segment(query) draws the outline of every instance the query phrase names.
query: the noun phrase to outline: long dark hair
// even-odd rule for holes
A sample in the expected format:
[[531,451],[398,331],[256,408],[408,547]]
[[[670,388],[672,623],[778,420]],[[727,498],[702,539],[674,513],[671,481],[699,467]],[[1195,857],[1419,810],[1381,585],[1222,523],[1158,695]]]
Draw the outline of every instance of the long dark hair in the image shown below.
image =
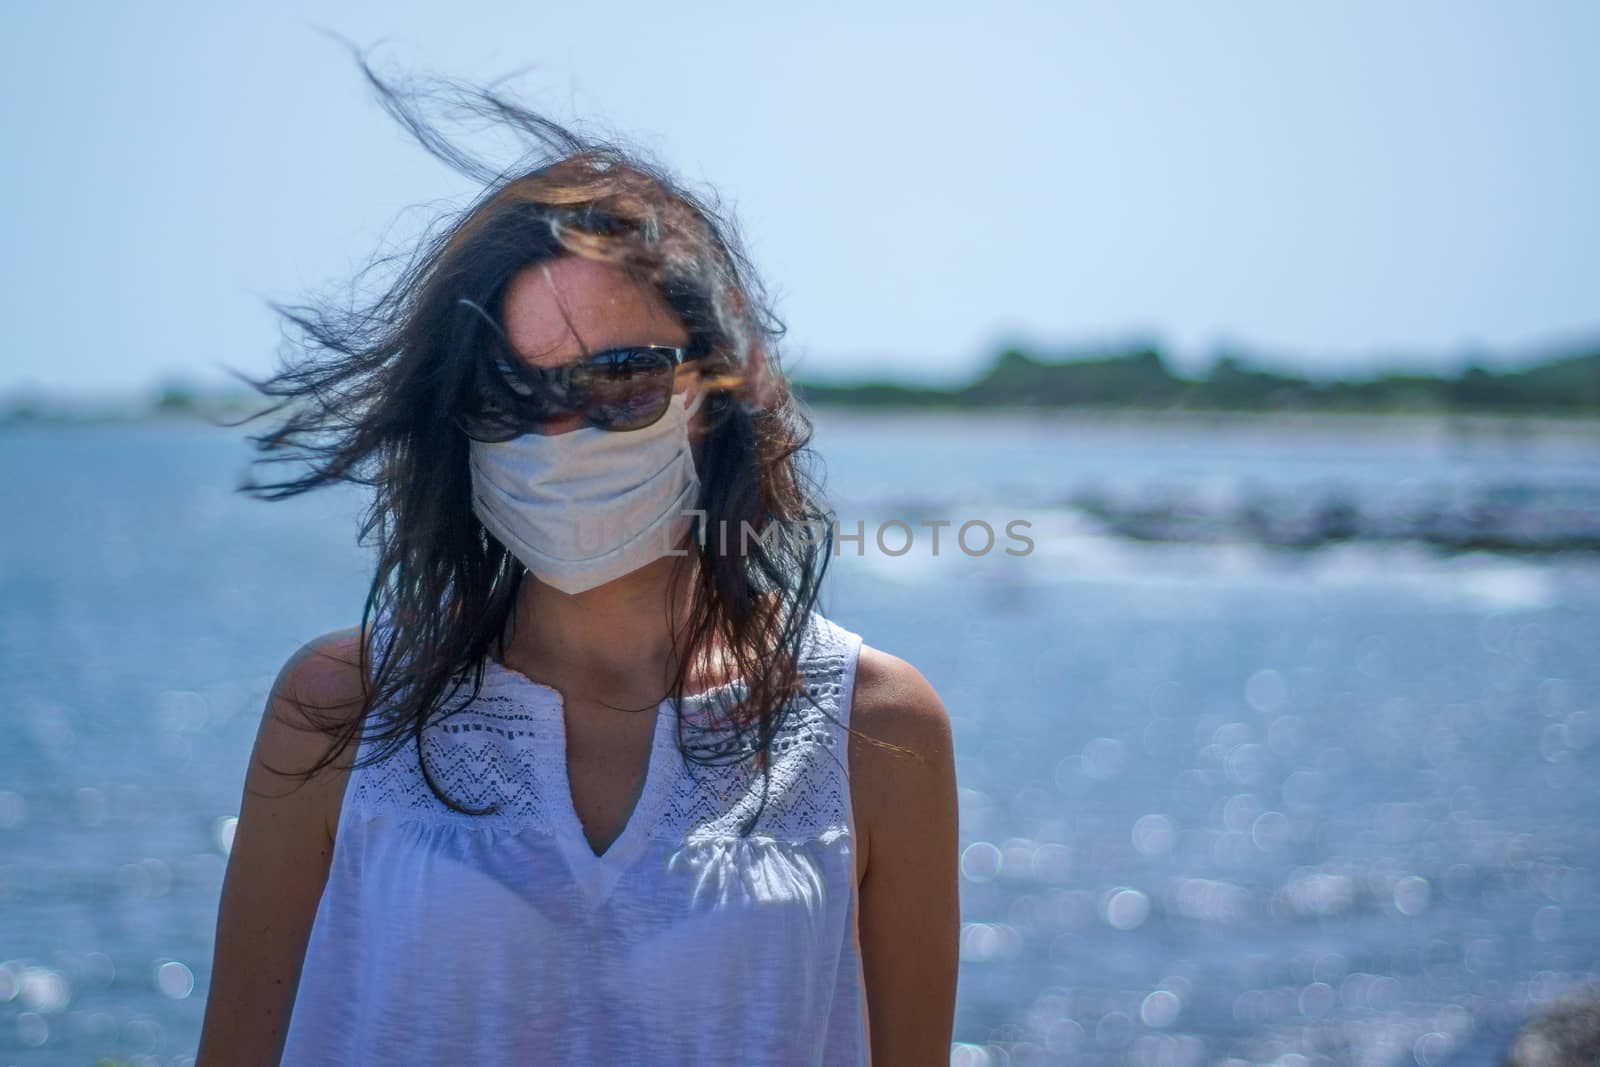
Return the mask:
[[[281,416],[274,430],[250,438],[260,453],[254,465],[291,464],[297,471],[275,480],[250,479],[241,491],[276,500],[342,481],[372,490],[359,536],[378,556],[362,615],[363,702],[359,716],[307,707],[309,721],[331,738],[326,753],[300,776],[314,775],[359,739],[371,739],[363,766],[411,743],[433,794],[456,811],[479,814],[444,794],[424,759],[424,729],[469,682],[465,704],[480,694],[487,655],[506,636],[526,569],[478,520],[471,507],[468,440],[454,419],[471,402],[489,324],[463,310],[462,298],[495,309],[513,274],[561,254],[605,259],[660,292],[682,319],[710,386],[700,501],[705,523],[672,573],[671,588],[690,575],[688,632],[675,635],[677,664],[670,696],[681,705],[695,658],[719,644],[743,682],[718,744],[701,751],[687,744],[680,712],[679,750],[702,764],[748,757],[767,768],[771,740],[805,685],[798,666],[802,642],[831,553],[835,522],[810,471],[812,422],[786,387],[776,347],[785,331],[739,243],[735,222],[678,185],[663,167],[610,141],[583,136],[490,89],[435,78],[424,88],[384,80],[357,49],[355,59],[384,106],[429,152],[486,189],[467,209],[436,224],[377,298],[292,306],[270,304],[290,325],[287,353],[274,376],[249,383],[277,402],[252,417]],[[509,130],[530,148],[514,167],[499,170],[449,142],[423,114],[429,102]],[[773,536],[740,539],[744,525]],[[729,530],[727,547],[705,529]]]

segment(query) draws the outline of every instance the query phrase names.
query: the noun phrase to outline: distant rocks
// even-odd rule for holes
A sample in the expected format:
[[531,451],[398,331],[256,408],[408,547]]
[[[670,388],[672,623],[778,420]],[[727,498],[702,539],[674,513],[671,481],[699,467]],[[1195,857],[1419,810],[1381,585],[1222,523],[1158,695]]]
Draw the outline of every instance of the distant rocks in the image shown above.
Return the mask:
[[1275,491],[1256,487],[1220,501],[1174,489],[1144,491],[1133,497],[1086,489],[1070,495],[1064,503],[1092,520],[1108,534],[1142,541],[1198,543],[1250,543],[1293,549],[1310,549],[1346,542],[1411,542],[1448,552],[1489,551],[1512,553],[1600,552],[1600,488],[1490,486],[1478,488],[1444,487],[1398,499],[1362,499],[1358,493],[1344,489],[1309,490],[1303,487]]

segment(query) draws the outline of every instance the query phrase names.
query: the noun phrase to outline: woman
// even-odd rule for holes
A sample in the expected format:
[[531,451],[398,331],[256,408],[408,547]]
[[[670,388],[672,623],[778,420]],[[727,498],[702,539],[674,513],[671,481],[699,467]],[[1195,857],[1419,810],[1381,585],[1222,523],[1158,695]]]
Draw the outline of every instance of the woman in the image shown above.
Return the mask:
[[781,331],[725,222],[659,171],[608,144],[584,139],[487,91],[447,86],[450,101],[508,125],[547,151],[503,174],[451,147],[423,118],[420,95],[390,86],[360,60],[386,106],[434,153],[487,187],[472,206],[420,249],[390,290],[366,307],[280,310],[302,329],[308,353],[259,387],[281,400],[282,424],[256,440],[268,457],[303,464],[298,476],[249,487],[269,499],[349,480],[374,491],[364,531],[378,559],[360,626],[312,640],[282,668],[261,721],[225,881],[199,1063],[860,1064],[948,1063],[955,994],[958,923],[955,786],[948,715],[922,674],[817,611],[833,528],[799,463],[811,430],[770,356]]

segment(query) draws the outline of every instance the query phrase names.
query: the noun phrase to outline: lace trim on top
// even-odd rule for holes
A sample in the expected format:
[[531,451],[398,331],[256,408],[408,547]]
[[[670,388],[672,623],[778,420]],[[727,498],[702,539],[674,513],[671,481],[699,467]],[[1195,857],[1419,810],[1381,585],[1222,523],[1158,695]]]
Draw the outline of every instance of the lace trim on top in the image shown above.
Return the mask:
[[[571,800],[544,796],[551,784],[564,780],[564,730],[557,692],[489,659],[478,698],[424,730],[423,747],[434,782],[457,803],[474,808],[496,807],[492,814],[476,815],[455,812],[436,797],[421,774],[415,742],[408,742],[383,761],[353,770],[346,805],[353,816],[369,819],[380,815],[474,829],[553,834],[552,805]],[[792,700],[771,743],[770,778],[765,806],[751,831],[754,836],[801,843],[849,833],[849,806],[846,734],[855,652],[855,637],[815,611],[802,641],[800,666],[804,695]],[[751,765],[756,742],[753,728],[737,739],[732,730],[708,729],[717,707],[744,684],[736,681],[684,699],[683,737],[696,752],[719,751],[717,765],[689,761],[678,748],[679,723],[658,731],[651,759],[663,763],[652,772],[667,795],[648,831],[649,838],[676,843],[719,840],[736,835],[762,803],[762,774]],[[656,714],[675,716],[673,704],[665,701]],[[746,757],[724,763],[729,755],[742,752]]]

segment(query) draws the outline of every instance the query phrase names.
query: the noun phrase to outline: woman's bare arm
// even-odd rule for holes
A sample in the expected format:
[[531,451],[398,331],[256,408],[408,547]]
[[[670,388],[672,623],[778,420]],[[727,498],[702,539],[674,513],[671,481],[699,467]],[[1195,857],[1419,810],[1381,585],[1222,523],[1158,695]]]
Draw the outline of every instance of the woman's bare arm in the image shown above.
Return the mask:
[[862,647],[849,721],[869,736],[911,750],[910,757],[852,735],[850,743],[851,778],[860,856],[865,865],[860,887],[860,929],[873,1063],[892,1067],[948,1065],[954,1020],[960,933],[957,793],[950,722],[940,698],[924,677],[906,661],[869,647]]
[[329,868],[340,805],[354,746],[308,781],[268,769],[290,772],[307,768],[327,751],[329,737],[309,727],[305,706],[320,715],[360,713],[359,627],[309,642],[282,668],[267,702],[248,767],[239,817],[221,894],[211,979],[197,1061],[198,1067],[252,1067],[277,1064],[304,951]]

